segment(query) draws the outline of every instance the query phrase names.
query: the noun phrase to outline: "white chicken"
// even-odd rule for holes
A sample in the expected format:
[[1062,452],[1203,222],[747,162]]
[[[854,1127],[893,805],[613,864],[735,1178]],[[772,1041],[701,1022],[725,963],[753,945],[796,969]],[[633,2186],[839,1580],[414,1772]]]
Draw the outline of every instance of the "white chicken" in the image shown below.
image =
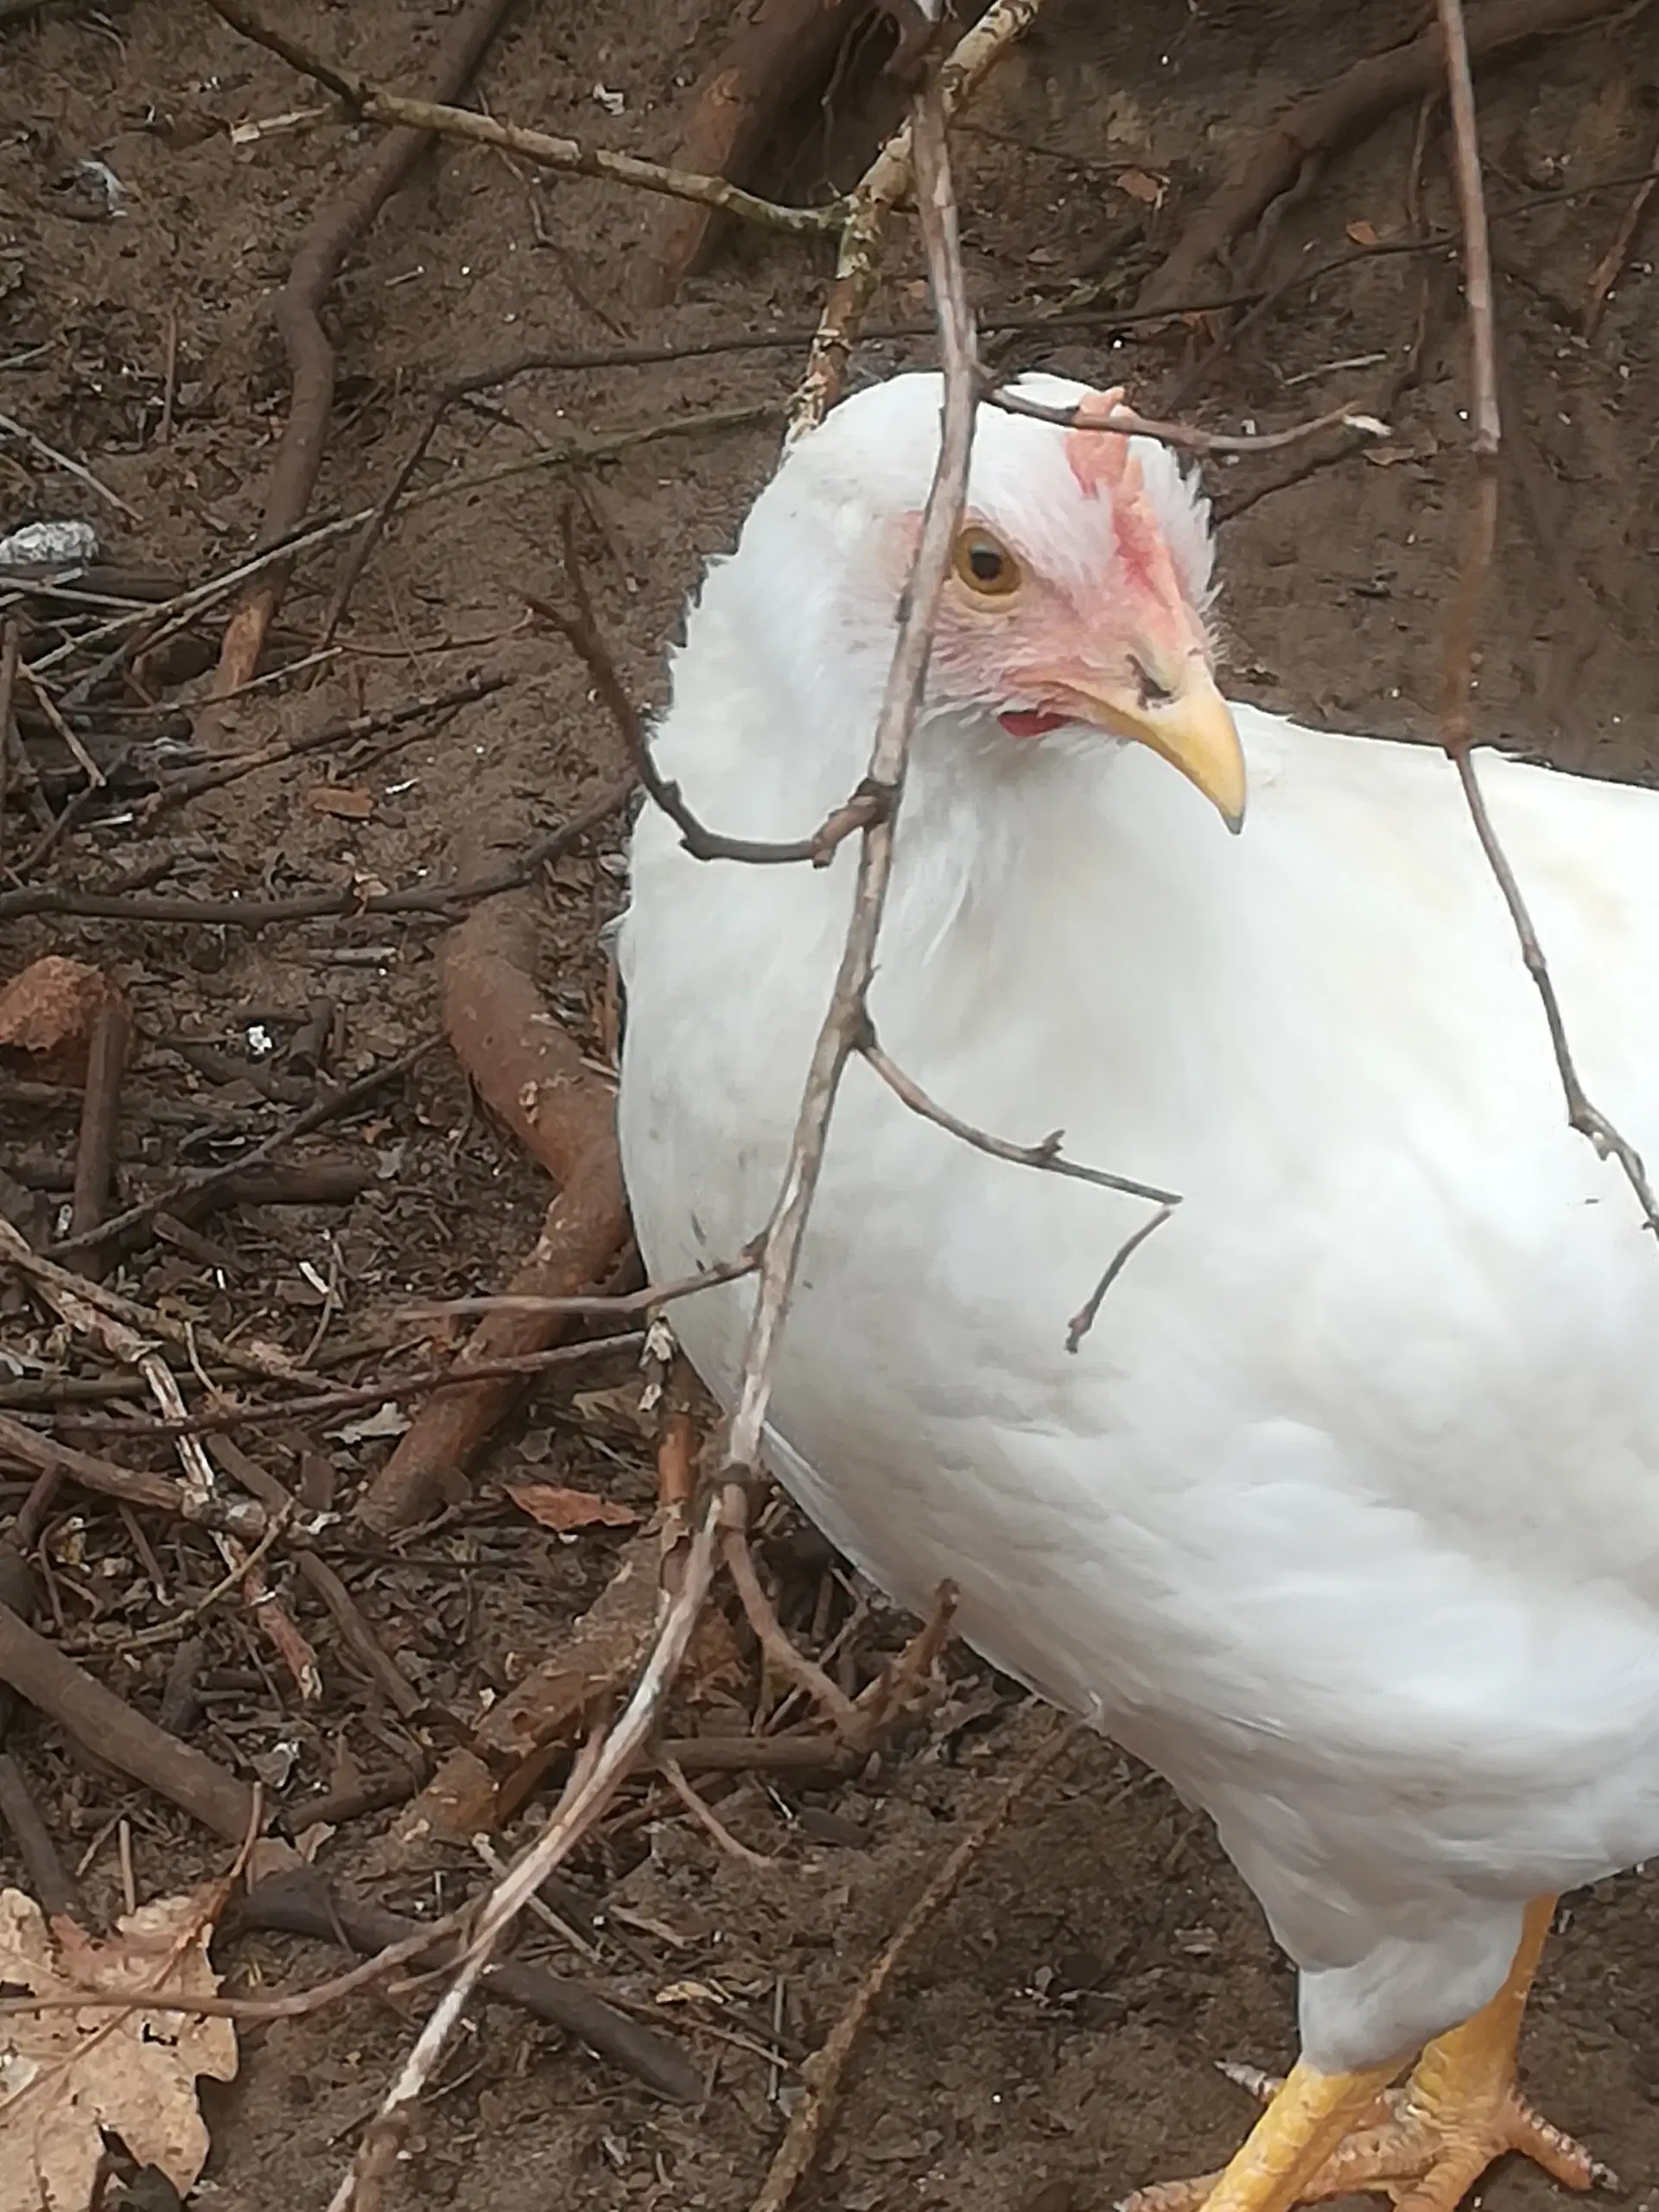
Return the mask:
[[[907,780],[871,1012],[884,1049],[944,1108],[1020,1142],[1063,1128],[1067,1156],[1180,1192],[1179,1210],[1131,1259],[1075,1356],[1066,1321],[1147,1207],[1139,1200],[986,1157],[912,1112],[858,1060],[842,1084],[780,1362],[768,1446],[774,1471],[829,1536],[894,1598],[918,1608],[950,1577],[969,1642],[1059,1705],[1090,1716],[1206,1811],[1300,1973],[1301,2059],[1224,2175],[1143,2192],[1156,2212],[1264,2212],[1357,2187],[1442,2212],[1507,2148],[1586,2188],[1595,2162],[1520,2101],[1516,2035],[1555,1893],[1659,1853],[1659,1256],[1618,1174],[1567,1128],[1541,1010],[1449,765],[1432,749],[1321,733],[1220,698],[1205,625],[1213,556],[1205,498],[1163,447],[985,409]],[[862,774],[938,441],[939,379],[906,374],[853,397],[789,454],[694,607],[654,751],[704,822],[751,838],[804,836]],[[654,809],[634,833],[620,1128],[641,1249],[659,1281],[735,1253],[766,1221],[849,913],[850,849],[826,869],[698,862]],[[1586,1083],[1637,1144],[1659,1151],[1659,796],[1487,758],[1490,809],[1535,912]],[[737,1282],[676,1309],[684,1348],[717,1396],[733,1393],[751,1286]],[[1043,377],[1020,389],[1058,406],[1103,401]]]

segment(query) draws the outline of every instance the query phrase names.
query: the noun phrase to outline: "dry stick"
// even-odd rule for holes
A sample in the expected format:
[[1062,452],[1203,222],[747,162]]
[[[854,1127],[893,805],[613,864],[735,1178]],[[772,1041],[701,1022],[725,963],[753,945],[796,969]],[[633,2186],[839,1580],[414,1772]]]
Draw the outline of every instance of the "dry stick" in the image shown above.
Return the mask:
[[[628,1234],[611,1087],[591,1071],[575,1042],[549,1014],[536,979],[531,906],[521,896],[480,907],[446,940],[439,959],[444,1031],[480,1096],[549,1173],[558,1189],[535,1243],[514,1274],[512,1288],[521,1294],[562,1296],[605,1279]],[[465,1471],[519,1392],[519,1383],[510,1378],[474,1380],[473,1389],[429,1397],[359,1503],[358,1517],[381,1535],[410,1525],[432,1511],[445,1483]],[[542,1351],[563,1332],[563,1323],[544,1309],[534,1315],[490,1315],[456,1357],[456,1370]]]
[[[116,1161],[121,1088],[129,1043],[129,1024],[125,1007],[118,997],[111,997],[100,1008],[92,1027],[84,1099],[74,1167],[71,1217],[72,1232],[78,1236],[96,1233],[104,1218]],[[93,1246],[86,1254],[86,1273],[101,1274],[110,1249]]]
[[[742,175],[791,110],[823,86],[847,39],[869,12],[869,0],[761,0],[734,12],[728,35],[689,99],[689,118],[676,151],[675,167],[731,178]],[[666,205],[648,236],[635,287],[641,304],[656,308],[669,303],[683,279],[705,264],[720,224],[717,211],[705,205]]]
[[0,414],[0,433],[13,437],[41,457],[83,484],[130,519],[142,524],[143,518],[82,464],[51,445],[9,415]]
[[10,1753],[0,1753],[0,1828],[10,1829],[37,1904],[48,1917],[73,1911],[77,1900],[76,1887],[60,1859],[50,1834],[29,1789],[21,1768]]
[[[267,486],[258,542],[263,550],[294,531],[302,520],[316,483],[328,432],[334,390],[335,355],[320,313],[348,254],[430,143],[419,129],[395,131],[374,147],[340,193],[314,218],[299,245],[274,311],[293,380],[289,415]],[[255,676],[267,631],[285,589],[291,563],[270,567],[241,600],[226,628],[213,688],[217,695],[239,688]],[[510,0],[473,0],[454,22],[437,58],[433,81],[438,98],[452,97],[465,87],[506,15]],[[246,35],[257,35],[245,10],[215,3],[219,13]]]
[[145,802],[143,816],[149,827],[160,815],[208,791],[219,789],[259,769],[321,749],[354,743],[365,738],[486,698],[508,686],[510,679],[499,674],[483,674],[392,707],[336,720],[293,738],[202,764],[170,778]]
[[[1614,284],[1623,267],[1649,201],[1659,181],[1659,174],[1650,173],[1639,185],[1619,222],[1610,245],[1592,276],[1582,320],[1582,333],[1586,343],[1593,340]],[[1650,169],[1659,173],[1659,141],[1656,141]]]
[[251,1503],[198,1497],[174,1478],[129,1468],[78,1450],[0,1413],[0,1459],[40,1473],[57,1475],[97,1494],[109,1496],[130,1505],[159,1511],[210,1529],[217,1528],[256,1541],[266,1526],[264,1512]]
[[[702,2088],[699,2075],[679,2045],[665,2034],[632,2021],[581,1984],[537,1964],[512,1959],[491,1968],[484,1985],[487,1993],[549,2022],[622,2066],[661,2094],[683,2103],[696,2101]],[[374,1904],[331,1887],[314,1871],[308,1868],[270,1877],[251,1890],[236,1911],[234,1927],[304,1936],[372,1954],[418,1934],[419,1925]]]
[[1528,971],[1541,996],[1570,1126],[1586,1138],[1602,1159],[1616,1159],[1640,1205],[1649,1229],[1659,1236],[1659,1205],[1637,1151],[1587,1096],[1574,1062],[1558,995],[1527,905],[1486,808],[1472,758],[1473,734],[1470,709],[1474,630],[1496,539],[1501,431],[1491,262],[1474,100],[1461,0],[1435,0],[1446,57],[1457,193],[1465,241],[1465,272],[1471,359],[1471,448],[1478,474],[1463,566],[1448,626],[1444,662],[1444,699],[1441,743],[1455,765],[1478,836],[1509,911]]
[[[427,1702],[384,1649],[339,1575],[313,1552],[302,1551],[296,1555],[296,1568],[328,1611],[348,1649],[404,1720],[409,1720]],[[285,1484],[228,1438],[215,1438],[211,1452],[226,1471],[276,1519],[291,1516],[298,1503]]]
[[893,1062],[880,1045],[873,1025],[868,1020],[856,1047],[875,1072],[909,1109],[976,1149],[1005,1161],[1042,1170],[1140,1198],[1170,1209],[1181,1203],[1179,1194],[1062,1158],[1063,1131],[1056,1131],[1033,1145],[1021,1146],[994,1135],[963,1121],[940,1106]]
[[[30,664],[37,674],[136,628],[159,623],[147,640],[153,646],[186,626],[196,613],[270,571],[360,529],[376,512],[372,506],[357,509],[302,530],[236,563],[232,569],[160,604],[124,613],[46,652]],[[676,435],[747,426],[772,417],[780,411],[775,403],[762,402],[646,423],[633,428],[574,435],[564,442],[445,479],[410,495],[406,505],[422,505],[546,468],[588,463]],[[86,687],[125,657],[120,651],[81,678],[70,694]]]
[[0,1679],[66,1729],[91,1752],[166,1798],[228,1841],[239,1842],[249,1828],[255,1801],[251,1789],[202,1752],[173,1738],[29,1628],[9,1608],[0,1605]]
[[[189,1353],[199,1353],[269,1380],[315,1383],[319,1378],[275,1350],[250,1344],[232,1346],[204,1328],[194,1327],[159,1309],[146,1306],[36,1254],[17,1230],[0,1217],[0,1266],[10,1265],[35,1285],[42,1298],[61,1313],[68,1304],[98,1317],[97,1326],[141,1332],[143,1338],[171,1342]],[[67,1240],[62,1249],[78,1249],[112,1234],[116,1223],[126,1223],[124,1214],[87,1236]],[[92,1326],[78,1316],[73,1325]]]
[[[266,1162],[290,1142],[355,1108],[413,1068],[441,1039],[435,1034],[335,1091],[325,1095],[234,1161],[178,1179],[104,1224],[97,1236],[114,1238],[150,1221],[157,1212],[175,1208],[181,1200],[198,1205],[204,1197]],[[314,1382],[317,1379],[280,1355],[255,1353],[219,1343],[200,1330],[188,1333],[164,1316],[122,1300],[118,1307],[110,1293],[98,1291],[95,1299],[141,1328],[207,1351],[212,1357],[277,1380]],[[77,1253],[87,1240],[72,1236],[52,1249],[60,1258]],[[39,1260],[31,1271],[14,1247],[7,1246],[10,1255],[24,1271],[38,1274],[51,1263]]]
[[14,733],[13,703],[20,651],[20,628],[16,616],[9,616],[0,632],[0,863],[3,863],[5,843],[5,816],[10,796],[10,773],[14,743],[20,743]]
[[1058,1721],[1003,1790],[937,1869],[893,1935],[864,1969],[847,2005],[823,2047],[805,2069],[806,2091],[796,2108],[750,2212],[784,2212],[809,2169],[836,2110],[843,2076],[859,2037],[905,1954],[955,1893],[965,1874],[1045,1771],[1073,1742],[1082,1723]]
[[430,887],[411,887],[363,897],[353,887],[280,899],[195,900],[114,892],[97,893],[48,886],[0,893],[0,920],[27,915],[51,914],[253,929],[303,919],[387,914],[423,915],[448,920],[471,904],[531,883],[543,867],[561,856],[620,810],[636,788],[632,775],[605,789],[575,816],[527,849],[518,860],[486,877]]
[[1216,433],[1177,423],[1146,417],[1119,404],[1108,416],[1090,413],[1084,403],[1067,409],[1043,404],[1007,388],[990,388],[983,395],[985,402],[1007,412],[1072,429],[1149,438],[1177,448],[1199,454],[1255,454],[1282,449],[1336,425],[1355,429],[1372,437],[1385,438],[1393,435],[1388,424],[1344,404],[1276,432],[1243,434]]
[[431,100],[410,99],[382,91],[357,73],[329,62],[262,22],[238,0],[209,0],[216,13],[250,39],[279,55],[302,73],[327,86],[358,116],[414,133],[435,134],[484,144],[559,173],[599,179],[703,205],[785,234],[811,238],[835,231],[844,212],[839,200],[815,208],[776,204],[740,189],[720,177],[695,174],[496,120],[478,112]]
[[472,1387],[481,1380],[531,1379],[560,1367],[607,1354],[629,1354],[645,1346],[645,1332],[635,1330],[591,1338],[537,1352],[469,1363],[467,1368],[416,1374],[391,1374],[373,1383],[264,1403],[228,1405],[175,1421],[143,1418],[120,1421],[100,1416],[74,1417],[77,1434],[142,1435],[213,1434],[277,1421],[308,1421],[371,1408],[404,1397]]
[[397,1309],[392,1318],[401,1323],[422,1323],[452,1316],[498,1311],[603,1316],[632,1316],[649,1313],[705,1289],[729,1283],[755,1272],[760,1263],[762,1240],[757,1238],[734,1259],[714,1263],[693,1275],[661,1284],[648,1284],[635,1292],[618,1294],[582,1294],[556,1297],[490,1294],[411,1304]]
[[[556,1865],[603,1810],[643,1750],[688,1648],[714,1577],[716,1541],[743,1521],[742,1479],[757,1460],[779,1327],[789,1298],[839,1077],[849,1056],[870,977],[891,861],[893,830],[890,814],[864,830],[857,885],[841,972],[808,1079],[779,1198],[762,1252],[760,1289],[745,1347],[739,1408],[728,1441],[725,1484],[714,1492],[681,1559],[679,1587],[665,1611],[636,1687],[616,1722],[528,1852],[490,1895],[461,1966],[392,2084],[328,2210],[344,2212],[388,2171],[406,2134],[415,2107],[500,1935]],[[965,498],[975,408],[972,328],[963,281],[939,94],[929,86],[915,104],[915,140],[923,232],[940,321],[945,369],[945,412],[940,452],[872,750],[871,778],[897,791],[925,680],[931,633]]]
[[732,861],[751,865],[809,863],[825,866],[841,842],[879,819],[886,798],[866,781],[807,837],[791,841],[761,841],[735,837],[709,829],[691,811],[677,781],[663,776],[657,767],[643,725],[621,680],[598,626],[576,552],[573,509],[566,507],[562,521],[562,543],[565,581],[575,605],[570,613],[529,594],[528,604],[561,632],[588,669],[597,692],[623,737],[646,794],[680,829],[683,846],[696,859]]
[[[885,145],[852,194],[840,236],[835,278],[814,336],[807,365],[790,407],[787,438],[791,442],[816,426],[838,397],[860,322],[876,288],[880,241],[889,215],[911,186],[912,175],[912,125],[906,122]],[[963,107],[999,56],[1032,25],[1042,0],[996,0],[961,41],[941,72],[940,91],[947,119]]]

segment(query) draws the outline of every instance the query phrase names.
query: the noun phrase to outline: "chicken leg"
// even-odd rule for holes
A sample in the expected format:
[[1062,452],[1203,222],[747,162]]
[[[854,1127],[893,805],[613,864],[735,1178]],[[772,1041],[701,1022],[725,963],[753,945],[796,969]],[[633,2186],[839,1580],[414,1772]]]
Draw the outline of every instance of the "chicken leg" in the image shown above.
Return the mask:
[[1351,2075],[1326,2075],[1300,2062],[1285,2079],[1238,2075],[1268,2106],[1243,2146],[1222,2172],[1141,2190],[1129,2197],[1122,2212],[1289,2212],[1292,2205],[1370,2190],[1386,2194],[1401,2212],[1452,2212],[1488,2166],[1508,2151],[1529,2156],[1556,2180],[1577,2190],[1618,2184],[1608,2169],[1526,2104],[1515,2084],[1519,2028],[1554,1910],[1553,1897],[1529,1905],[1516,1955],[1503,1988],[1479,2012],[1427,2045],[1403,2087],[1389,2088],[1397,2063]]

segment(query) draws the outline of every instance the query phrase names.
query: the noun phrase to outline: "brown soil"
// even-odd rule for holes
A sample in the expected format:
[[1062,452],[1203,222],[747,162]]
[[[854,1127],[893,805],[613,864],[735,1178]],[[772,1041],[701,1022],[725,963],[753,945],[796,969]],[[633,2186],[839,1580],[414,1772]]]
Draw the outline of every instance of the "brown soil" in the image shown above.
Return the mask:
[[[357,161],[366,135],[331,120],[234,147],[227,126],[314,104],[314,91],[187,0],[141,0],[0,30],[0,409],[94,467],[138,521],[0,438],[0,523],[84,514],[120,563],[187,581],[218,573],[248,545],[288,391],[269,308],[304,223]],[[1216,2059],[1283,2063],[1292,2049],[1291,1979],[1204,1825],[1101,1744],[1040,1784],[906,1963],[855,2057],[846,2106],[804,2201],[837,2212],[934,2204],[1040,2212],[1108,2206],[1134,2183],[1220,2160],[1248,2117]],[[671,2109],[556,2035],[489,2005],[453,2054],[397,2201],[520,2212],[553,2202],[742,2209],[757,2187],[798,2081],[759,2053],[770,2019],[810,2050],[943,1853],[1015,1767],[1042,1721],[962,1656],[946,1707],[873,1777],[836,1792],[732,1790],[721,1814],[771,1865],[739,1864],[653,1791],[570,1869],[575,1897],[599,1916],[597,1980],[683,2031],[709,2084],[696,2110]],[[226,741],[250,745],[491,667],[512,686],[377,766],[346,748],[267,771],[141,832],[130,822],[77,831],[54,866],[83,883],[172,850],[168,888],[214,897],[446,870],[468,822],[554,824],[618,772],[617,742],[556,639],[521,626],[524,589],[548,587],[567,475],[546,468],[404,512],[358,586],[338,658],[234,707]],[[1386,410],[1401,434],[1384,452],[1313,470],[1299,451],[1214,470],[1230,500],[1272,486],[1223,532],[1234,689],[1335,726],[1427,737],[1462,505],[1465,338],[1444,264],[1408,255],[1363,260],[1287,302],[1241,342],[1196,404],[1199,419],[1281,423],[1344,397],[1375,407],[1425,314],[1421,372]],[[1482,728],[1595,772],[1646,778],[1659,766],[1659,700],[1649,631],[1659,569],[1655,213],[1591,345],[1577,334],[1587,285],[1630,195],[1629,186],[1541,204],[1498,226],[1510,447],[1498,576],[1483,620]],[[971,278],[987,319],[1052,308],[1084,283],[1109,303],[1128,301],[1208,184],[1274,110],[1421,18],[1412,7],[1061,1],[990,82],[958,150]],[[389,481],[436,385],[529,348],[580,351],[811,325],[825,272],[823,253],[753,235],[730,241],[672,309],[637,311],[630,280],[656,210],[597,183],[538,179],[480,149],[446,148],[394,199],[332,301],[341,384],[316,512],[372,501]],[[335,1141],[377,1147],[384,1175],[349,1211],[239,1211],[207,1225],[234,1260],[218,1289],[190,1257],[153,1246],[128,1271],[134,1289],[302,1347],[319,1316],[301,1261],[342,1285],[327,1343],[375,1326],[412,1291],[450,1295],[498,1284],[536,1230],[543,1188],[439,1052]],[[342,1554],[363,1606],[429,1701],[416,1747],[441,1751],[604,1584],[619,1538],[532,1530],[493,1485],[529,1472],[650,1503],[649,1445],[563,1382],[542,1389],[493,1451],[477,1502],[403,1550]],[[128,992],[143,1038],[133,1098],[259,1105],[186,1069],[169,1041],[191,1030],[239,1057],[255,1019],[283,1040],[319,997],[340,1007],[340,1074],[401,1050],[433,1023],[435,921],[363,918],[264,931],[34,921],[6,927],[0,973],[49,948],[105,965]],[[1638,2184],[1659,2169],[1659,1911],[1636,1876],[1575,1898],[1533,2008],[1527,2071],[1552,2113]],[[404,1991],[246,2033],[240,2080],[208,2094],[213,2201],[232,2212],[321,2207],[410,2033],[424,1994]],[[776,450],[777,415],[745,430],[687,433],[582,472],[605,619],[644,697],[702,559],[726,544]],[[679,137],[675,104],[715,51],[724,10],[522,6],[479,82],[492,112],[659,156]],[[1641,10],[1491,73],[1481,94],[1496,202],[1643,171],[1653,157],[1659,50]],[[291,1800],[409,1751],[302,1592],[289,1594],[323,1656],[325,1698],[302,1709],[234,1612],[209,1618],[211,1698],[198,1739]],[[523,378],[451,416],[417,481],[524,454],[564,435],[787,398],[798,348]],[[139,1894],[173,1891],[221,1862],[202,1835],[34,1722],[11,1732],[41,1805],[97,1915],[118,1907],[113,1818],[128,1817]],[[150,1603],[120,1520],[76,1503],[46,1539],[65,1624],[163,1618],[219,1573],[196,1536],[151,1528],[168,1601]],[[1402,227],[1414,116],[1405,111],[1325,168],[1266,245],[1266,275]],[[618,904],[611,838],[553,868],[543,891],[548,994],[597,1050],[597,926]],[[451,11],[433,0],[289,1],[285,25],[385,80],[412,86]],[[995,359],[1123,380],[1155,412],[1195,338],[1102,328],[996,341]],[[404,1910],[477,1881],[471,1854],[376,1880],[378,1817],[329,1840],[319,1863]],[[249,1439],[285,1471],[321,1449],[347,1495],[389,1447],[288,1426]],[[779,1538],[791,1621],[837,1623],[846,1605],[804,1533]],[[220,1955],[245,1986],[316,1978],[331,1964],[321,1946],[245,1937]],[[333,553],[304,567],[281,619],[278,658],[308,648],[336,574]],[[8,1149],[68,1157],[73,1113],[10,1107]],[[913,319],[921,302],[911,242],[896,248],[881,316]],[[373,793],[367,820],[340,819],[308,796],[330,782]],[[111,1675],[153,1713],[167,1650]],[[1488,2186],[1496,2206],[1543,2202],[1541,2177],[1506,2168]],[[128,1145],[172,1162],[182,1133],[132,1116]],[[836,159],[855,171],[871,141],[868,115],[838,118]],[[12,1293],[7,1344],[63,1357]],[[1432,140],[1423,191],[1429,220],[1450,219],[1443,162]],[[877,1608],[855,1648],[866,1668],[902,1630]],[[927,355],[922,342],[868,346],[861,374]],[[170,327],[178,371],[171,439],[158,435]],[[819,183],[821,132],[791,165],[798,192]],[[121,180],[114,213],[82,162],[96,156]]]

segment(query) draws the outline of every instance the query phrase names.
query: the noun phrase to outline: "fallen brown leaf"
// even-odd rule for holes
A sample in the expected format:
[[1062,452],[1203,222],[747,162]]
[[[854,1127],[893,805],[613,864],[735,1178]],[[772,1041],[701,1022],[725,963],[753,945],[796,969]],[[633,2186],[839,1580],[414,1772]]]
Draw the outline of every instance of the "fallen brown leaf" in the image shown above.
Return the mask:
[[118,1922],[116,1936],[99,1942],[61,1916],[48,1926],[34,1900],[16,1890],[0,1891],[0,1983],[42,1998],[61,1999],[92,1991],[130,1993],[140,2002],[129,2012],[101,2006],[0,2017],[0,2212],[87,2212],[104,2149],[102,2128],[118,2134],[137,2161],[159,2169],[182,2195],[195,2183],[210,2147],[194,2092],[198,2075],[228,2081],[238,2072],[238,2049],[232,2022],[142,2009],[143,1996],[161,1987],[198,1997],[215,1993],[219,1981],[207,1956],[217,1886],[153,1903]]
[[542,1526],[563,1534],[589,1526],[628,1526],[639,1519],[637,1510],[593,1493],[553,1484],[506,1485],[507,1494],[517,1505]]
[[1345,233],[1351,242],[1363,248],[1373,248],[1380,243],[1380,234],[1375,226],[1367,220],[1358,219],[1345,225]]
[[372,794],[365,789],[323,785],[308,788],[305,794],[307,803],[314,810],[343,819],[360,821],[368,819],[373,812],[374,802]]
[[1132,198],[1155,209],[1161,207],[1167,188],[1166,180],[1140,168],[1129,167],[1116,172],[1113,181],[1118,188]]

